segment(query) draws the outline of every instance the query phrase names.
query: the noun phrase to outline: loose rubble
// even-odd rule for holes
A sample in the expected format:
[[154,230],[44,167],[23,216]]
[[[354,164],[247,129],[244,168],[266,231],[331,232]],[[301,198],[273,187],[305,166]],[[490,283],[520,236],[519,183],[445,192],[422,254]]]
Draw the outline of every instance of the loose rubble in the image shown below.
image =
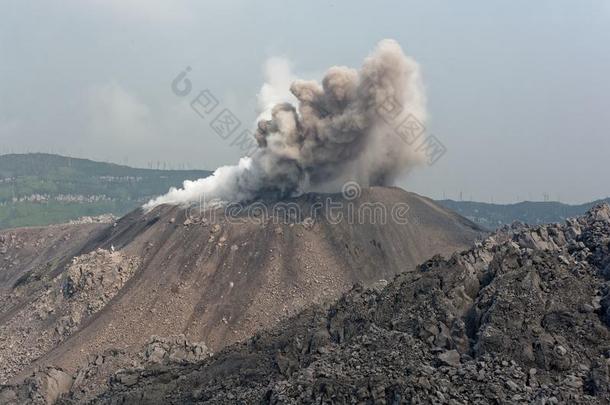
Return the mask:
[[4,383],[24,369],[52,348],[69,337],[84,321],[103,308],[119,291],[124,284],[133,276],[139,265],[139,259],[125,256],[121,253],[99,249],[88,254],[75,257],[65,272],[50,280],[45,280],[43,289],[31,290],[28,280],[21,281],[4,301],[8,303],[26,295],[35,294],[36,298],[26,305],[17,309],[17,313],[6,322],[0,325],[0,383]]
[[73,383],[72,377],[67,373],[60,369],[52,367],[49,367],[39,370],[29,377],[25,379],[23,383],[15,387],[4,387],[0,386],[0,404],[22,404],[45,405],[55,403],[61,395],[69,391]]
[[213,354],[203,342],[189,342],[183,334],[169,337],[152,336],[147,344],[137,354],[124,350],[112,350],[90,357],[86,363],[72,376],[64,371],[53,367],[47,367],[37,370],[21,384],[12,386],[0,386],[0,404],[8,403],[19,404],[23,403],[47,405],[55,403],[60,395],[70,392],[71,398],[78,403],[86,398],[100,394],[108,380],[131,386],[137,381],[135,371],[153,366],[159,369],[175,364],[185,364],[199,362],[209,358]]
[[[466,248],[486,233],[470,222],[437,206],[426,198],[395,188],[373,187],[363,190],[355,206],[409,204],[409,212],[421,219],[418,224],[376,221],[334,223],[321,211],[314,215],[313,208],[329,198],[339,202],[344,197],[312,193],[286,201],[288,207],[298,205],[300,214],[293,216],[272,209],[278,203],[272,199],[261,201],[271,215],[243,213],[237,222],[221,208],[209,213],[178,206],[160,206],[150,211],[135,210],[112,224],[84,224],[1,231],[7,252],[0,259],[0,302],[8,302],[0,311],[0,324],[6,328],[0,335],[6,337],[1,348],[0,383],[17,383],[40,366],[53,366],[73,375],[90,356],[110,351],[137,351],[151,335],[169,336],[181,332],[194,341],[205,341],[207,346],[217,352],[293,316],[311,304],[333,302],[358,281],[368,285],[380,279],[390,280],[400,271],[414,271],[418,263],[436,253],[450,254]],[[99,248],[134,261],[137,270],[124,281],[111,274],[107,277],[68,272],[72,259]],[[78,289],[87,288],[90,278],[95,286],[102,286],[106,281],[119,280],[122,288],[108,296],[88,290],[81,302]],[[117,369],[109,364],[101,387]],[[73,314],[66,304],[69,300],[74,306]],[[120,366],[128,371],[132,364]]]
[[[232,404],[266,403],[271,404],[370,403],[389,404],[412,403],[484,404],[493,403],[609,403],[610,312],[610,205],[599,205],[582,217],[563,224],[532,227],[518,224],[503,228],[471,249],[446,259],[437,256],[419,266],[418,271],[400,274],[385,286],[366,289],[358,285],[330,307],[312,307],[243,343],[228,348],[204,361],[160,368],[150,367],[122,371],[109,380],[107,390],[96,397],[86,398],[94,403],[186,404],[191,403]],[[58,403],[73,404],[83,399],[71,392],[61,398]]]

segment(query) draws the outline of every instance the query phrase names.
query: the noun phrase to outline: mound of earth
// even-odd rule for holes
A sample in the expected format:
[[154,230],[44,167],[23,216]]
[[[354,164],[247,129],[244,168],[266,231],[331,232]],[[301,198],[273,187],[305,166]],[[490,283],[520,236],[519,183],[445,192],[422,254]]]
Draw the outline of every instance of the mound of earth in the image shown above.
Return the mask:
[[[100,222],[92,222],[85,224],[66,224],[43,227],[17,228],[0,231],[0,300],[10,294],[15,285],[30,283],[45,277],[52,278],[60,272],[63,264],[67,263],[73,257],[83,252],[87,241],[95,237],[108,227],[108,223]],[[6,312],[6,305],[2,305],[0,311]]]
[[[479,403],[610,403],[610,207],[606,204],[594,208],[584,216],[564,224],[533,227],[518,225],[504,228],[471,249],[444,259],[437,256],[419,266],[417,271],[400,274],[384,287],[366,288],[358,286],[328,307],[311,307],[242,343],[231,346],[202,362],[163,365],[122,371],[109,379],[107,390],[94,398],[86,398],[97,404],[179,404],[202,403],[234,404],[369,403]],[[87,387],[75,384],[59,403],[78,403]]]
[[102,250],[97,251],[74,258],[65,272],[45,283],[45,287],[35,292],[27,291],[27,286],[20,284],[13,289],[13,294],[7,298],[28,296],[29,300],[26,304],[14,306],[12,313],[0,326],[0,382],[5,382],[9,378],[22,371],[34,361],[53,349],[79,328],[83,321],[89,318],[100,310],[113,298],[139,267],[138,258],[127,258],[119,252],[111,252]]
[[[339,195],[310,194],[286,202],[260,201],[238,212],[220,208],[203,212],[172,206],[160,206],[149,212],[137,210],[87,237],[71,241],[78,249],[78,256],[67,256],[42,277],[24,277],[4,293],[1,299],[11,302],[11,311],[1,314],[0,339],[6,346],[0,350],[1,382],[22,380],[37,368],[55,367],[72,375],[92,356],[111,351],[136,353],[154,336],[184,335],[189,341],[204,342],[213,352],[248,338],[258,331],[271,327],[312,304],[333,301],[355,284],[383,283],[401,271],[414,271],[417,264],[437,254],[449,254],[466,248],[484,235],[476,225],[422,197],[396,188],[370,188],[350,200]],[[335,207],[333,212],[324,210],[329,205]]]

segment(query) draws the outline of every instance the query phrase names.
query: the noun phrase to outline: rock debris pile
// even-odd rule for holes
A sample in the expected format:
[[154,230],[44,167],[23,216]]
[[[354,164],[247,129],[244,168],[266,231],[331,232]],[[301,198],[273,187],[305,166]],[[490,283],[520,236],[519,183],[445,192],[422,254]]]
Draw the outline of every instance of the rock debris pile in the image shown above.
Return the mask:
[[[241,344],[230,347],[201,363],[129,371],[128,383],[116,378],[111,379],[107,390],[92,400],[100,404],[141,403],[297,404],[304,403],[433,403],[474,404],[528,402],[542,404],[567,403],[606,403],[610,402],[608,365],[610,357],[610,205],[599,205],[581,217],[563,224],[531,227],[519,223],[503,228],[472,248],[447,259],[435,257],[419,266],[418,271],[400,274],[385,287],[367,289],[357,286],[329,308],[312,307]],[[62,403],[74,403],[69,394]]]
[[185,364],[203,361],[213,354],[203,342],[189,342],[183,334],[164,338],[156,336],[152,336],[147,344],[137,354],[130,351],[114,349],[91,357],[73,376],[63,370],[52,367],[42,367],[37,370],[21,384],[14,386],[7,386],[0,388],[0,403],[22,403],[47,405],[55,403],[60,395],[70,392],[72,400],[78,403],[99,394],[105,386],[111,376],[110,381],[129,386],[136,383],[134,370],[142,370],[146,367],[162,367],[174,364]]
[[35,299],[30,300],[26,306],[15,306],[16,313],[5,323],[0,323],[0,365],[0,383],[5,382],[23,370],[49,350],[68,338],[87,319],[103,308],[119,291],[126,282],[133,276],[139,265],[139,259],[128,257],[121,253],[99,249],[90,253],[75,257],[65,272],[50,280],[42,279],[43,287],[32,289],[30,283],[38,285],[41,281],[32,277],[22,280],[3,301],[9,308],[13,302],[18,302],[21,296],[35,295]]
[[[520,223],[504,227],[471,248],[448,258],[436,256],[422,264],[415,271],[402,273],[387,283],[384,279],[369,289],[358,285],[330,306],[312,306],[241,343],[230,346],[210,357],[208,351],[179,344],[180,350],[175,350],[163,340],[152,340],[139,359],[124,359],[119,355],[103,355],[71,378],[74,383],[56,402],[64,404],[90,403],[103,404],[209,404],[298,404],[345,403],[364,404],[439,403],[462,404],[515,403],[555,404],[562,403],[610,403],[610,205],[596,206],[585,215],[562,224],[531,227]],[[2,395],[20,395],[26,389],[21,386],[5,387]],[[86,371],[108,366],[103,373]],[[54,380],[69,381],[60,373]],[[177,356],[185,361],[169,361]],[[94,376],[111,375],[104,380]]]

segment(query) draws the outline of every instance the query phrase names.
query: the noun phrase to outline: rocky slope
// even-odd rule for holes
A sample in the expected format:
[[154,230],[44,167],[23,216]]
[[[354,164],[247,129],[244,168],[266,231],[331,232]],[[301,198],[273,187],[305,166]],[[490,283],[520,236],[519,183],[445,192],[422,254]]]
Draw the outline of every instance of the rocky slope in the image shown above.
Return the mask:
[[[274,201],[261,202],[256,211],[232,215],[217,209],[209,216],[179,207],[161,206],[149,212],[137,210],[99,231],[72,243],[80,246],[78,255],[63,258],[62,265],[40,276],[26,277],[10,286],[0,298],[10,304],[11,310],[3,314],[0,324],[0,382],[19,382],[37,368],[57,367],[72,375],[92,356],[111,351],[136,354],[155,335],[167,337],[182,333],[189,341],[204,342],[213,351],[246,339],[258,331],[269,328],[313,303],[331,302],[358,282],[368,285],[382,279],[389,279],[399,272],[415,270],[416,264],[438,253],[448,254],[465,248],[484,235],[474,224],[434,204],[431,200],[395,188],[373,188],[348,201],[340,195],[308,195],[289,202],[299,208],[287,217],[273,210]],[[369,217],[353,220],[347,216],[365,206],[367,215],[380,208],[389,215],[395,206],[408,207],[400,221]],[[325,213],[311,214],[313,205],[326,200],[339,205],[343,220],[335,221]]]
[[[0,231],[0,300],[10,294],[14,286],[57,275],[71,258],[82,253],[86,248],[87,241],[95,238],[108,227],[108,223],[98,222],[84,224],[66,224],[43,227],[19,228]],[[2,305],[1,312],[7,311],[6,305]]]
[[473,248],[446,259],[435,257],[419,266],[417,271],[400,274],[385,286],[383,282],[368,289],[358,286],[328,307],[314,306],[243,343],[226,348],[205,361],[185,364],[163,364],[142,369],[123,370],[109,379],[107,390],[96,397],[82,397],[88,386],[75,384],[59,403],[79,403],[87,399],[100,404],[142,403],[147,404],[217,403],[221,404],[380,403],[539,403],[610,403],[609,381],[610,335],[610,205],[601,205],[579,218],[562,225],[505,227]]
[[102,309],[118,292],[131,277],[139,266],[138,258],[127,258],[120,253],[98,250],[87,254],[76,257],[61,275],[50,280],[45,287],[35,292],[28,291],[27,285],[17,285],[5,301],[17,300],[21,297],[29,295],[29,303],[21,306],[14,305],[15,309],[5,322],[0,325],[0,382],[5,382],[9,378],[22,371],[34,361],[56,347],[80,327],[81,323]]
[[18,385],[0,387],[0,404],[53,404],[67,391],[80,387],[79,392],[72,392],[71,400],[79,403],[98,395],[105,389],[108,375],[128,385],[136,382],[131,372],[135,369],[142,369],[146,367],[176,364],[185,364],[199,362],[211,356],[212,353],[203,342],[190,342],[182,335],[164,338],[153,335],[147,344],[138,353],[116,349],[112,349],[88,358],[82,367],[73,375],[52,366],[39,368]]

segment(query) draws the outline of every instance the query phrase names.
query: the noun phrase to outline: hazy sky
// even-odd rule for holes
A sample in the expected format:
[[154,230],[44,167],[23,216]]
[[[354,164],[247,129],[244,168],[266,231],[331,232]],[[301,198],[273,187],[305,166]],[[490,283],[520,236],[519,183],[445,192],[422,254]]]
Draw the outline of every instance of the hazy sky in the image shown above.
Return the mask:
[[209,119],[202,119],[189,108],[189,97],[180,98],[171,91],[171,81],[188,65],[194,94],[208,88],[225,108],[229,108],[248,127],[257,119],[256,98],[264,79],[262,66],[269,57],[287,57],[297,75],[317,79],[330,65],[358,66],[381,38],[395,38],[422,67],[428,100],[429,119],[428,130],[444,143],[448,152],[432,167],[423,167],[402,180],[402,187],[436,198],[459,198],[501,202],[529,199],[540,200],[545,192],[555,201],[580,202],[610,195],[610,0],[584,1],[551,0],[531,1],[290,1],[75,0],[55,1],[0,0],[0,152],[47,151],[146,167],[150,161],[208,169],[236,162],[241,152],[210,130]]

